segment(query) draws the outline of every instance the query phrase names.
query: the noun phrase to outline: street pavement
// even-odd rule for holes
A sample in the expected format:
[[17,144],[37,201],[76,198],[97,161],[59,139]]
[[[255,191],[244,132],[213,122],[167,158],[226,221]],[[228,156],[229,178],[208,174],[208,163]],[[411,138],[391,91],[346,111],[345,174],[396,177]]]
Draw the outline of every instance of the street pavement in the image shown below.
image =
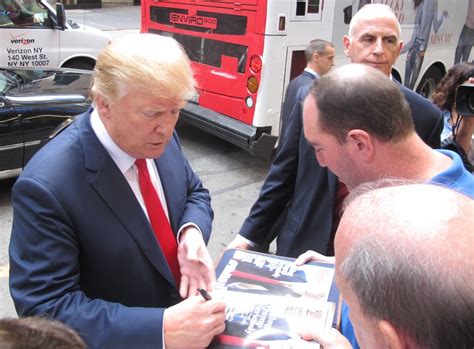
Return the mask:
[[120,7],[112,7],[96,9],[66,9],[66,17],[80,24],[85,25],[99,29],[109,34],[113,40],[113,38],[131,33],[137,33],[140,29],[141,10],[140,6],[124,6]]

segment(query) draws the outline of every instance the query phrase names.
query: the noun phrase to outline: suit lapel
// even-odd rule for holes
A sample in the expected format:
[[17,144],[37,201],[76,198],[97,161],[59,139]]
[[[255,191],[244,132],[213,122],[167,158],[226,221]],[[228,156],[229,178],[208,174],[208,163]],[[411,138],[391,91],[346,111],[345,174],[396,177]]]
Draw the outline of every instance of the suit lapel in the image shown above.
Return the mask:
[[81,142],[83,146],[86,168],[89,170],[88,175],[88,179],[91,185],[97,193],[103,200],[124,228],[132,237],[149,261],[171,284],[175,285],[175,281],[169,268],[165,257],[156,239],[146,216],[127,181],[95,135],[90,125],[90,113],[85,115],[80,121],[83,125],[79,125],[81,132]]
[[[165,195],[171,227],[175,235],[177,235],[181,218],[177,215],[181,211],[177,208],[182,207],[181,201],[183,197],[183,194],[179,194],[182,192],[185,181],[184,174],[179,171],[180,167],[176,165],[176,157],[173,156],[172,151],[172,144],[168,144],[167,149],[160,158],[155,160],[155,164],[157,168]],[[173,139],[169,142],[172,143]]]

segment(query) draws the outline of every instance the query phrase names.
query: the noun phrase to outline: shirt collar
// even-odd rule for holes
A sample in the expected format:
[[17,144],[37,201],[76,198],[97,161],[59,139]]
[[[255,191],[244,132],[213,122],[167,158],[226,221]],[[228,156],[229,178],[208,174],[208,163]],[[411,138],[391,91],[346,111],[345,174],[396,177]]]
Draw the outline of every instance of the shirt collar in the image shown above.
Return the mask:
[[118,167],[123,174],[129,170],[133,165],[136,159],[125,152],[116,144],[110,136],[97,111],[97,109],[93,109],[90,120],[92,128],[99,140]]
[[317,78],[319,78],[320,77],[318,73],[312,69],[308,67],[305,67],[304,71],[308,72]]

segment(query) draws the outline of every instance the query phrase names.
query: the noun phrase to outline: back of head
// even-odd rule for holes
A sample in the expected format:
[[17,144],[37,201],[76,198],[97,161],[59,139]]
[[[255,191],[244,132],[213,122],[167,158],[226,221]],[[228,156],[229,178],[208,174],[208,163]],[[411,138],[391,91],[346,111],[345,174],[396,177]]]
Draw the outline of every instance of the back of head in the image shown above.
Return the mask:
[[172,38],[153,34],[135,34],[115,39],[99,54],[93,75],[92,96],[99,94],[110,100],[118,100],[127,92],[127,88],[131,87],[135,90],[147,91],[165,99],[184,100],[189,99],[195,91],[195,84],[189,60],[184,51],[177,41]]
[[364,314],[371,319],[387,321],[419,347],[434,348],[472,348],[474,341],[472,322],[474,318],[474,232],[474,201],[463,195],[441,187],[425,184],[414,184],[373,190],[359,196],[350,203],[342,218],[340,228],[336,235],[336,257],[339,273],[353,291]]
[[76,332],[61,322],[39,317],[29,317],[20,319],[10,318],[0,320],[0,349],[85,349],[86,345]]
[[474,63],[462,62],[451,67],[443,78],[438,85],[433,95],[433,103],[441,109],[451,110],[455,103],[456,88],[460,85],[466,82],[469,78],[474,77]]
[[414,132],[414,127],[409,106],[398,86],[378,70],[367,65],[357,64],[350,64],[336,69],[315,82],[310,92],[316,101],[319,114],[319,123],[321,128],[333,135],[342,143],[344,142],[348,131],[352,129],[361,129],[384,141],[397,142]]
[[398,34],[400,38],[401,30],[398,20],[390,6],[383,4],[367,4],[362,7],[353,17],[350,22],[349,27],[348,36],[352,37],[359,27],[362,21],[378,19],[383,18],[388,18],[395,21],[398,25]]
[[306,47],[305,52],[306,61],[309,62],[311,61],[314,54],[324,55],[326,53],[326,49],[328,46],[333,47],[332,43],[328,41],[320,39],[315,39],[310,42],[308,46]]

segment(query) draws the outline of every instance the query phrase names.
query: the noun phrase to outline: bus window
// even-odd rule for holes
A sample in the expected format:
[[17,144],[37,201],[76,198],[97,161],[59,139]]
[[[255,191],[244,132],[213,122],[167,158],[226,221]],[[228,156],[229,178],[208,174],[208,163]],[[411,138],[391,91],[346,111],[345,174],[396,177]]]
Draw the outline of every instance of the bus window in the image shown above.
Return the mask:
[[308,13],[319,13],[320,11],[320,1],[318,0],[308,0]]
[[305,16],[308,12],[308,14],[312,14],[319,13],[320,11],[320,0],[296,0],[296,16]]

